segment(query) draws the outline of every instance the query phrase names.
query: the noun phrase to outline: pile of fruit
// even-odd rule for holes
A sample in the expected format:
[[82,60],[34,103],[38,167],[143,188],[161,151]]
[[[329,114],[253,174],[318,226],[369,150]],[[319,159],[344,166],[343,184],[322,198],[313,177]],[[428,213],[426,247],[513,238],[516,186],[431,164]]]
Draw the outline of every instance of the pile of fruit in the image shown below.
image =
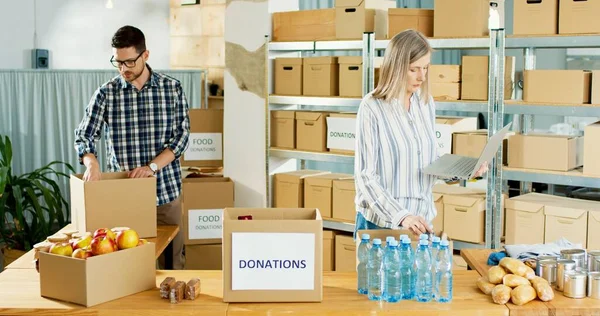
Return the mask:
[[552,300],[555,296],[551,286],[548,281],[543,278],[536,276],[532,268],[529,267],[519,260],[507,257],[501,260],[499,266],[495,266],[489,269],[487,276],[483,276],[478,279],[477,285],[481,291],[487,295],[491,295],[495,304],[506,304],[510,300],[513,304],[521,306],[535,299],[536,297],[545,302]]

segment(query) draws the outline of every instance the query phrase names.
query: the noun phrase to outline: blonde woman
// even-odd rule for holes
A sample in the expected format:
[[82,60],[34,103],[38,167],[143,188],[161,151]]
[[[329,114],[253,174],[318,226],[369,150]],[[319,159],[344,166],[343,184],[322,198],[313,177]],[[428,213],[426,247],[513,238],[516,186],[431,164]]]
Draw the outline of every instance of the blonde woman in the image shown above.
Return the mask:
[[[362,100],[357,117],[357,144],[355,157],[356,203],[357,210],[355,230],[388,228],[389,229],[405,228],[416,234],[432,232],[431,222],[435,217],[437,212],[433,203],[432,189],[437,177],[422,173],[422,169],[438,158],[438,148],[435,133],[435,106],[428,88],[428,69],[430,62],[432,49],[425,36],[415,30],[406,30],[394,36],[387,48],[381,68],[378,86]],[[487,171],[487,163],[475,175],[479,176]]]

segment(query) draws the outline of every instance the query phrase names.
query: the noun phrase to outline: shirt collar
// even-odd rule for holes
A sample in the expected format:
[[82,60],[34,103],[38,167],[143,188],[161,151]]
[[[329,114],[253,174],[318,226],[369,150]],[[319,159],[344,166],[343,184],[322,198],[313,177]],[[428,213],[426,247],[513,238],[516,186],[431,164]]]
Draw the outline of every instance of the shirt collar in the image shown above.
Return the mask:
[[[148,81],[144,84],[144,88],[145,86],[158,87],[159,85],[159,75],[155,72],[153,70],[148,63],[146,66],[148,69],[150,73],[150,77]],[[127,82],[122,76],[119,76],[119,80],[121,89],[127,89],[132,87],[131,83]]]

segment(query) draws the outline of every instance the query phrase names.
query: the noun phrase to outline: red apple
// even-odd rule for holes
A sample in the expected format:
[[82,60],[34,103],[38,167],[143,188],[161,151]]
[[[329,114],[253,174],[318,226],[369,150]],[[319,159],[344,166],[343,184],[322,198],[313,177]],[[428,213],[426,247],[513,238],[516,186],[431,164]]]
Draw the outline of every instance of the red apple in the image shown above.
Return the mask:
[[80,248],[78,249],[77,249],[73,252],[72,257],[75,258],[84,259],[84,260],[92,256],[93,256],[92,252],[88,250],[87,251]]
[[94,255],[98,255],[110,253],[118,250],[115,241],[107,236],[103,236],[101,237],[97,237],[92,240],[91,245],[91,250],[93,254]]
[[139,239],[137,247],[138,246],[140,246],[148,243],[149,242],[145,239]]
[[73,251],[72,247],[69,243],[63,242],[61,243],[57,243],[52,245],[49,252],[55,254],[66,256],[70,257],[72,255]]
[[139,242],[139,236],[138,234],[135,230],[129,229],[128,230],[124,230],[119,232],[117,235],[117,245],[120,250],[132,248],[137,246]]
[[111,230],[107,228],[98,228],[94,233],[93,238],[105,236],[107,236],[113,240],[116,240],[116,233]]
[[91,244],[92,239],[91,235],[88,235],[84,237],[79,239],[73,239],[71,243],[74,250],[87,247],[88,246]]

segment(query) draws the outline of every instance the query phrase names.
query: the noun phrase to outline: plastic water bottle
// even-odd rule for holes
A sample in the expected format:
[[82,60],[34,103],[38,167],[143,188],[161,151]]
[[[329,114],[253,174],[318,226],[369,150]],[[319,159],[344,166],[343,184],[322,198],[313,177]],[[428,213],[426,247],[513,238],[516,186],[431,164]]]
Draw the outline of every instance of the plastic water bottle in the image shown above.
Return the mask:
[[446,240],[442,240],[440,244],[441,246],[440,250],[438,254],[438,258],[436,268],[436,280],[435,284],[436,300],[439,302],[448,302],[452,301],[453,294],[453,282],[452,263],[452,259],[453,259],[448,247],[450,243]]
[[407,237],[401,240],[401,247],[399,251],[400,261],[400,273],[401,279],[400,281],[402,297],[403,300],[412,300],[414,297],[414,282],[413,257],[411,244],[411,240]]
[[396,239],[392,236],[387,236],[386,239],[386,247],[389,247],[390,246],[390,242],[393,240],[394,240]]
[[399,237],[399,247],[401,247],[401,242],[404,238],[408,238],[410,237],[406,234],[401,234]]
[[398,242],[395,240],[391,240],[385,255],[384,258],[384,295],[386,301],[393,303],[397,302],[402,299],[401,287],[400,264],[400,255],[398,249]]
[[432,274],[434,278],[434,282],[433,299],[437,298],[436,297],[435,284],[436,269],[437,267],[438,253],[440,249],[440,240],[442,240],[438,237],[436,236],[432,238],[431,249],[432,269]]
[[367,264],[368,282],[368,299],[377,301],[382,299],[383,274],[383,262],[384,252],[381,246],[381,239],[377,238],[373,240],[373,245],[369,252],[368,265]]
[[358,247],[358,259],[359,261],[357,269],[358,282],[357,286],[359,294],[367,294],[368,290],[367,265],[369,257],[369,252],[371,248],[370,243],[370,235],[366,233],[362,235],[361,241]]
[[415,255],[415,262],[416,282],[415,289],[417,301],[422,302],[428,302],[432,300],[432,285],[433,281],[432,272],[432,262],[430,253],[429,248],[429,244],[427,240],[420,240],[418,248]]

